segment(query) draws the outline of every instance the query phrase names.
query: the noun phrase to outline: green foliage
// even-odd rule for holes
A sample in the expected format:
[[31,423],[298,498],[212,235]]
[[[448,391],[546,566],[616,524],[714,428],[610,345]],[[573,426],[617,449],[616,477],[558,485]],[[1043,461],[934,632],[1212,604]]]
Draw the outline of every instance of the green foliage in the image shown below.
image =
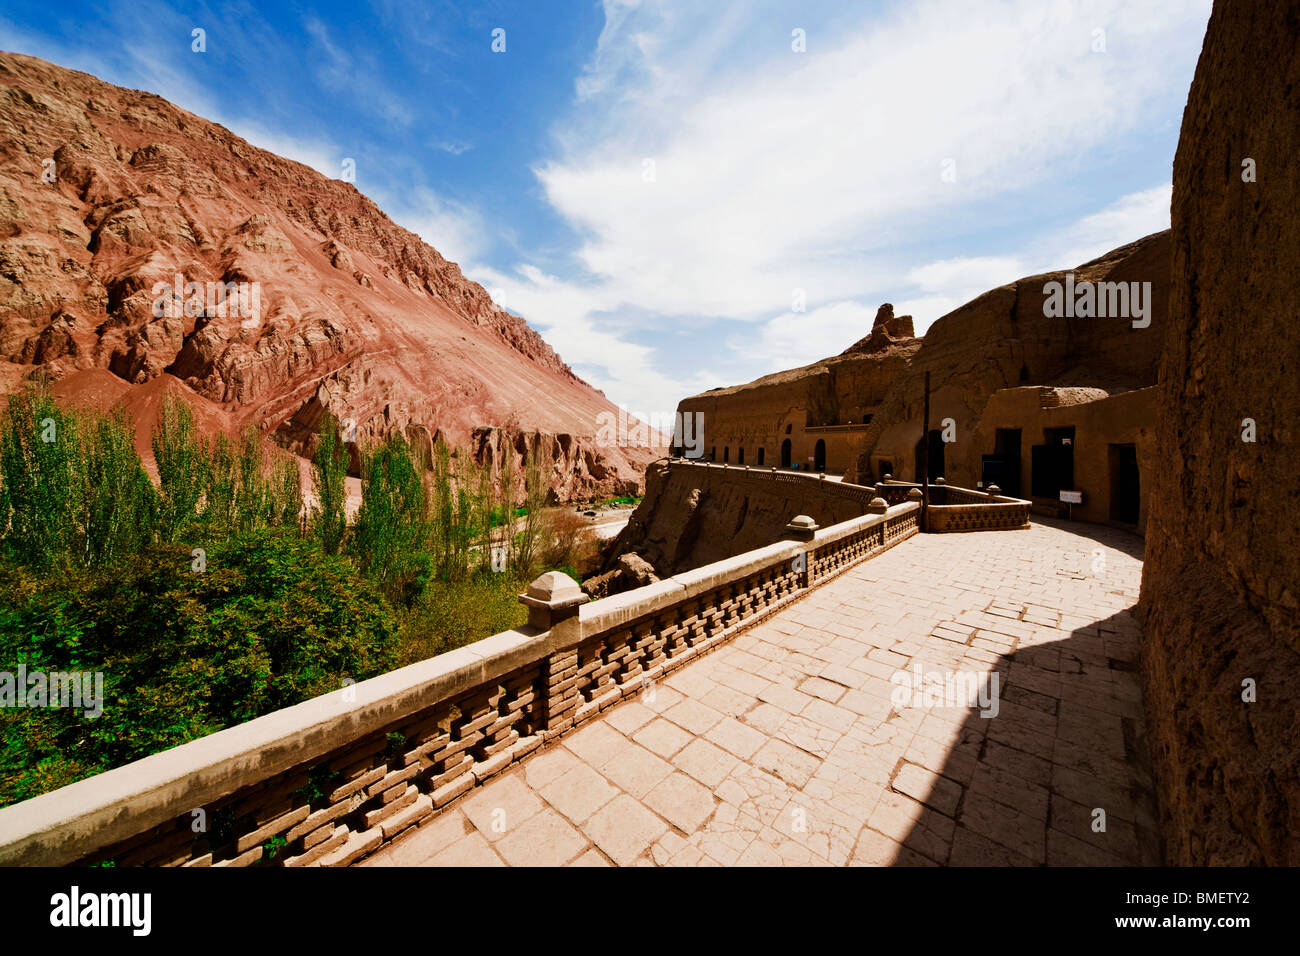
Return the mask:
[[469,456],[456,456],[454,463],[448,448],[439,441],[436,448],[430,479],[430,545],[438,579],[455,582],[465,581],[477,570],[489,566],[492,520],[491,469],[479,465]]
[[84,551],[83,564],[93,567],[106,565],[138,552],[151,541],[158,514],[157,496],[134,448],[134,428],[124,412],[116,410],[109,415],[87,420],[84,424],[82,503]]
[[247,534],[269,523],[271,494],[270,484],[264,474],[264,466],[262,442],[255,428],[248,426],[241,437],[238,455],[238,470],[234,509],[234,529],[236,534]]
[[4,483],[6,513],[0,517],[0,527],[5,530],[4,551],[9,557],[27,566],[39,568],[64,567],[70,565],[77,550],[76,506],[82,501],[81,485],[84,480],[81,443],[75,416],[59,408],[45,387],[40,384],[13,394],[0,423],[0,479]]
[[327,413],[323,418],[320,426],[317,449],[313,457],[313,470],[317,503],[313,516],[312,529],[327,554],[337,554],[340,550],[346,530],[346,480],[348,457],[346,447],[338,432],[336,419]]
[[[348,453],[333,418],[326,416],[312,463],[316,504],[307,514],[299,462],[268,448],[250,427],[233,443],[223,433],[204,441],[187,404],[168,398],[151,436],[159,483],[155,491],[134,448],[134,428],[123,411],[94,415],[64,411],[39,384],[14,395],[0,418],[0,670],[100,672],[104,680],[104,715],[91,720],[81,710],[0,708],[0,804],[14,802],[338,688],[344,679],[360,680],[517,626],[527,619],[517,597],[533,574],[548,567],[581,568],[589,551],[590,529],[568,509],[546,509],[545,452],[534,446],[516,466],[517,438],[505,435],[499,472],[438,440],[429,463],[398,434],[367,451],[362,461],[362,503],[350,535],[345,511]],[[490,572],[493,545],[508,552],[506,573]],[[325,770],[309,782],[315,796],[334,788]],[[206,571],[193,570],[191,551],[196,545],[206,551]]]
[[158,509],[158,533],[160,541],[166,543],[179,539],[194,521],[207,479],[208,446],[198,434],[193,413],[188,404],[169,394],[164,401],[159,419],[152,434],[152,448],[159,476]]
[[138,551],[152,540],[157,519],[157,497],[134,448],[134,427],[121,409],[103,416],[78,415],[59,408],[42,384],[14,394],[0,422],[0,481],[4,488],[0,518],[4,555],[21,564],[38,569],[102,566]]
[[211,445],[207,468],[202,517],[207,535],[223,539],[235,530],[235,502],[238,479],[238,464],[235,449],[225,434],[219,431]]
[[382,597],[345,558],[327,555],[313,542],[291,533],[261,531],[218,548],[209,555],[207,572],[191,572],[189,551],[177,546],[154,547],[116,569],[43,575],[15,568],[0,568],[0,661],[46,671],[101,671],[104,676],[104,712],[95,720],[74,709],[0,709],[0,802],[13,802],[338,688],[346,677],[359,681],[391,669],[398,658],[398,622]]
[[543,531],[542,514],[550,488],[541,463],[549,458],[549,454],[543,454],[540,439],[526,455],[524,467],[525,498],[523,519],[520,532],[516,537],[512,565],[517,576],[526,577],[536,568],[539,556],[538,551]]
[[419,557],[427,537],[426,500],[423,478],[424,466],[417,459],[412,448],[400,434],[395,433],[363,459],[363,496],[350,546],[364,573],[373,579],[387,584],[390,597],[403,593],[420,570]]
[[527,621],[527,611],[517,598],[527,584],[509,574],[488,572],[460,581],[448,582],[427,590],[405,616],[401,627],[399,664],[404,666],[446,652],[500,632],[520,626]]
[[272,526],[292,528],[299,528],[304,503],[301,482],[301,473],[296,459],[286,456],[274,465],[269,482],[268,521]]

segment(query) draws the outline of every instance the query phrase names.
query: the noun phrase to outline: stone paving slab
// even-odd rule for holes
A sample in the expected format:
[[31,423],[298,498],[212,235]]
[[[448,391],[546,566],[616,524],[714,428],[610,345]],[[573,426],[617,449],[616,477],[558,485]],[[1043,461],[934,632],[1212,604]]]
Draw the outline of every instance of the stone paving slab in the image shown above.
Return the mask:
[[[1142,541],[1124,531],[1036,518],[1029,530],[920,535],[844,574],[479,788],[360,865],[1122,865],[1160,862],[1137,662],[1141,635],[1132,613],[1140,585]],[[955,692],[998,681],[985,716]],[[917,687],[900,686],[904,674],[923,678]],[[928,678],[955,673],[958,678],[939,685]]]

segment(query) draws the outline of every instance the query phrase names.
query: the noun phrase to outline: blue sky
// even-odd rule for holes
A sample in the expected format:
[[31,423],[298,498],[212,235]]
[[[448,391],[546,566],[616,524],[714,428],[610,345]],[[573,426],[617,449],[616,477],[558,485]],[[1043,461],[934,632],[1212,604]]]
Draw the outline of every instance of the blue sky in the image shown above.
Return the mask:
[[[345,158],[355,160],[357,186],[541,331],[577,372],[637,413],[670,413],[679,397],[836,354],[867,332],[881,301],[914,315],[918,330],[979,292],[1028,274],[1071,266],[1168,225],[1170,174],[1182,114],[1211,0],[910,0],[861,2],[651,0],[285,4],[41,3],[9,0],[0,16],[0,48],[31,54],[164,97],[261,145],[340,179]],[[195,28],[206,30],[206,53],[191,50]],[[505,51],[492,51],[495,30],[504,30]]]

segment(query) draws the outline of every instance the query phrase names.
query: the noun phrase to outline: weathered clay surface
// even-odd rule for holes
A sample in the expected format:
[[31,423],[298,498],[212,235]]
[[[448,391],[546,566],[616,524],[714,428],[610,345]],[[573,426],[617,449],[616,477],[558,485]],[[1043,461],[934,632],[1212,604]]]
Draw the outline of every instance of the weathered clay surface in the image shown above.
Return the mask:
[[880,306],[874,320],[871,333],[848,348],[841,355],[877,352],[883,351],[896,344],[904,344],[915,338],[913,320],[911,315],[895,317],[892,303],[885,303]]
[[651,564],[661,578],[781,541],[787,524],[799,514],[809,515],[823,528],[859,516],[865,512],[860,501],[818,492],[815,481],[774,482],[757,471],[748,474],[740,468],[668,467],[666,463],[654,463],[646,471],[646,494],[621,533],[605,547],[604,570],[618,568],[620,556],[632,551]]
[[[953,420],[956,438],[946,450],[947,478],[961,484],[973,484],[979,477],[980,455],[993,449],[975,439],[986,404],[996,390],[1033,385],[1092,390],[1088,400],[1154,385],[1165,331],[1169,284],[1169,232],[1161,232],[1126,245],[1073,269],[1030,277],[989,291],[935,321],[927,330],[920,347],[884,397],[869,427],[861,435],[856,469],[845,480],[873,481],[879,460],[890,460],[894,476],[912,478],[914,447],[920,435],[926,371],[931,373],[931,428],[938,428],[945,417]],[[1044,287],[1050,282],[1064,282],[1068,270],[1078,282],[1151,282],[1150,327],[1137,329],[1125,318],[1056,317],[1044,315]]]
[[[1168,861],[1178,864],[1300,864],[1300,554],[1294,539],[1300,519],[1300,477],[1295,456],[1300,408],[1300,334],[1295,308],[1300,285],[1300,163],[1300,1],[1219,2],[1215,4],[1187,105],[1174,167],[1171,332],[1161,366],[1162,394],[1157,429],[1162,464],[1155,473],[1141,601],[1145,638],[1142,672]],[[1243,703],[1243,681],[1257,684],[1257,701]],[[1243,420],[1255,420],[1256,442],[1243,441]],[[1254,160],[1257,182],[1243,182],[1243,162]]]
[[[852,427],[871,414],[922,343],[912,336],[911,316],[894,317],[892,304],[881,305],[870,334],[839,354],[803,367],[771,374],[742,385],[713,389],[680,401],[679,412],[699,416],[703,456],[719,462],[768,466],[781,464],[781,444],[788,439],[792,444],[791,462],[803,468],[817,438],[827,444],[830,471],[842,470],[836,463],[849,461],[857,434]],[[807,427],[836,426],[823,433],[806,432]]]
[[[97,372],[106,370],[133,390],[169,375],[239,428],[252,423],[295,454],[309,454],[323,413],[354,422],[358,442],[399,430],[416,440],[469,445],[477,428],[509,425],[527,433],[555,436],[563,466],[582,461],[582,472],[556,478],[559,497],[623,492],[653,454],[643,448],[596,444],[601,413],[618,414],[614,406],[572,372],[526,321],[501,309],[453,263],[391,220],[355,187],[263,150],[153,95],[126,90],[31,57],[0,53],[0,360],[0,388],[6,391],[37,370],[65,384],[67,394],[107,392]],[[171,283],[178,273],[185,282],[258,282],[261,287],[261,316],[249,324],[238,315],[155,316],[155,282]]]

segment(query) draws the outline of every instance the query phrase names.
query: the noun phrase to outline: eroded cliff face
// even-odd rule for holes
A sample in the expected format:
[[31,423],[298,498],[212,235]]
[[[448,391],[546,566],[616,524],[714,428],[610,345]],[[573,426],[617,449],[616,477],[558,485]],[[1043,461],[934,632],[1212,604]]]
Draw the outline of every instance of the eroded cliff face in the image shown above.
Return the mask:
[[[0,53],[0,360],[0,389],[7,390],[37,371],[66,384],[65,392],[99,394],[95,370],[106,370],[132,389],[171,375],[194,401],[209,403],[237,428],[252,423],[293,453],[310,454],[322,414],[352,423],[358,443],[399,430],[416,440],[469,445],[477,428],[511,424],[522,432],[547,434],[566,446],[563,459],[583,462],[584,474],[557,479],[557,494],[619,493],[657,453],[645,448],[596,444],[601,415],[618,409],[576,375],[524,320],[497,307],[486,291],[414,234],[396,225],[353,186],[252,146],[238,137],[151,94],[126,90],[31,57]],[[257,290],[258,314],[215,306],[206,284],[247,283]],[[197,308],[185,282],[204,286]]]
[[[1162,398],[1156,431],[1162,464],[1154,473],[1140,609],[1145,631],[1143,662],[1146,703],[1168,860],[1176,864],[1300,864],[1300,553],[1294,538],[1300,522],[1300,474],[1294,457],[1300,430],[1300,328],[1296,321],[1300,267],[1300,1],[1218,2],[1214,7],[1184,116],[1173,177],[1171,330],[1160,371]],[[1255,422],[1255,442],[1243,441],[1246,418]],[[1255,684],[1255,702],[1243,702],[1244,681]]]
[[[990,396],[1000,389],[1028,385],[1088,387],[1105,396],[1155,385],[1159,358],[1167,326],[1169,291],[1169,232],[1162,232],[1140,239],[1073,269],[1030,277],[991,290],[933,322],[884,397],[868,429],[862,434],[856,470],[845,475],[845,480],[867,482],[878,479],[876,461],[893,460],[895,476],[912,478],[914,447],[920,435],[926,371],[931,373],[931,428],[940,428],[943,419],[952,418],[957,438],[946,450],[948,479],[972,485],[979,477],[980,454],[988,450],[973,440]],[[1068,272],[1077,283],[1139,283],[1149,283],[1149,300],[1143,300],[1148,326],[1134,327],[1133,320],[1121,317],[1052,316],[1045,313],[1048,283],[1065,283]]]

